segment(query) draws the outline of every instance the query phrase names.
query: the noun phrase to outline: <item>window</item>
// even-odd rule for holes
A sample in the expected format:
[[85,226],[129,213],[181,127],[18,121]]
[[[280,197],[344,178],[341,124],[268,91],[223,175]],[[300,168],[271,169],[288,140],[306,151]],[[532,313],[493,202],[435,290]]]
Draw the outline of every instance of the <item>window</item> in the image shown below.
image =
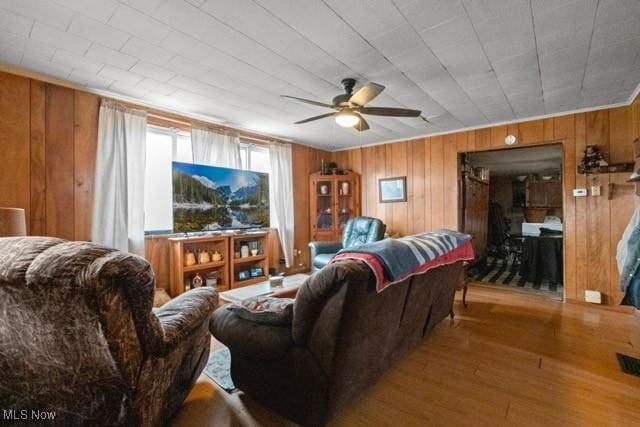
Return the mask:
[[241,147],[241,161],[242,169],[258,172],[270,173],[270,167],[269,152],[268,148],[243,141]]
[[[177,130],[164,128],[149,125],[147,129],[145,181],[145,230],[148,234],[172,232],[173,226],[172,189],[172,169],[171,164],[174,150],[175,148],[175,160],[180,162],[193,163],[190,133]],[[270,165],[268,148],[241,140],[241,168],[259,172],[270,173]]]
[[152,126],[148,126],[147,132],[146,153],[145,184],[145,231],[156,232],[164,232],[172,230],[172,187],[171,166],[174,140],[175,138],[176,161],[192,163],[192,159],[190,135],[184,132]]

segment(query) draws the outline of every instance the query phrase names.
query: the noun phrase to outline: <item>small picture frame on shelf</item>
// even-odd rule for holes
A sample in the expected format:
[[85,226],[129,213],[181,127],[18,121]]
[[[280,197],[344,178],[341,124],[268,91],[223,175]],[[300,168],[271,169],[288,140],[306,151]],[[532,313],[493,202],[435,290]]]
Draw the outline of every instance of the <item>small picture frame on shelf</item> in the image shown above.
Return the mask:
[[238,280],[241,281],[242,281],[250,279],[251,275],[251,274],[250,270],[241,270],[239,271],[238,272]]
[[250,269],[250,275],[252,278],[259,277],[263,275],[263,268],[261,267],[254,267]]
[[406,185],[406,176],[401,177],[383,178],[379,179],[379,203],[407,202]]

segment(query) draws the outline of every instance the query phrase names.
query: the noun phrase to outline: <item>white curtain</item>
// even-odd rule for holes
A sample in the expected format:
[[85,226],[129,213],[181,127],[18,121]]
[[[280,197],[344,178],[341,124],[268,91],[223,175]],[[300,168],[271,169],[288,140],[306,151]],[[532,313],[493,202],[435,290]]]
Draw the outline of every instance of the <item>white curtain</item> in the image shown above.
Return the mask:
[[102,100],[99,113],[98,140],[96,163],[92,231],[92,240],[96,243],[141,255],[144,255],[144,177],[146,154],[146,133],[147,121],[146,112],[128,109],[112,101]]
[[191,135],[193,158],[194,163],[199,164],[211,165],[239,169],[241,168],[240,140],[238,134],[222,133],[206,128],[193,125]]
[[172,144],[172,158],[171,156],[172,161],[176,161],[177,159],[178,154],[177,141],[177,134],[178,130],[174,128],[170,128],[169,130]]
[[292,152],[291,145],[285,144],[273,143],[269,145],[270,168],[271,166],[270,179],[270,198],[271,226],[277,228],[286,263],[287,269],[293,265],[294,227],[293,184],[292,169]]

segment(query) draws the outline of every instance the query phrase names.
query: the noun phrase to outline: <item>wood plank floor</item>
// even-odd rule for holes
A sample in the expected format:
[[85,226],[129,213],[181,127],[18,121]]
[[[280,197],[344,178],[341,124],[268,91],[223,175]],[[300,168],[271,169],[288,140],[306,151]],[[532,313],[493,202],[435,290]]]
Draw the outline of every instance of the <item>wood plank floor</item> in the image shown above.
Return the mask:
[[[577,304],[565,304],[535,296],[472,285],[467,296],[469,306],[466,310],[456,301],[454,320],[445,319],[431,335],[388,370],[378,383],[366,391],[333,421],[334,426],[514,425],[530,426],[535,425],[581,426],[590,425],[640,425],[640,378],[624,374],[619,369],[615,356],[616,350],[640,358],[640,318],[634,314]],[[228,395],[203,375],[173,422],[173,426],[274,426],[288,424],[241,393]]]

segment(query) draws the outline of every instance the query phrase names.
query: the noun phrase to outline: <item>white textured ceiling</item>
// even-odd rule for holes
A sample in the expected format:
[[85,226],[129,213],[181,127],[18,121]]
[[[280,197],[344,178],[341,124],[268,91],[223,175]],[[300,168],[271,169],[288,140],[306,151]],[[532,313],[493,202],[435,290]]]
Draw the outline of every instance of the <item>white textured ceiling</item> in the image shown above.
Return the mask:
[[[220,122],[328,148],[341,148],[628,101],[640,80],[640,0],[175,0],[0,0],[0,61],[70,81],[91,88],[127,96],[150,104],[209,117]],[[328,111],[278,97],[281,93],[328,102],[341,91],[340,80],[347,77],[384,84],[388,89],[369,105],[421,109],[433,124],[418,119],[369,117],[371,130],[360,133],[336,126],[331,118],[298,126],[291,122]]]

